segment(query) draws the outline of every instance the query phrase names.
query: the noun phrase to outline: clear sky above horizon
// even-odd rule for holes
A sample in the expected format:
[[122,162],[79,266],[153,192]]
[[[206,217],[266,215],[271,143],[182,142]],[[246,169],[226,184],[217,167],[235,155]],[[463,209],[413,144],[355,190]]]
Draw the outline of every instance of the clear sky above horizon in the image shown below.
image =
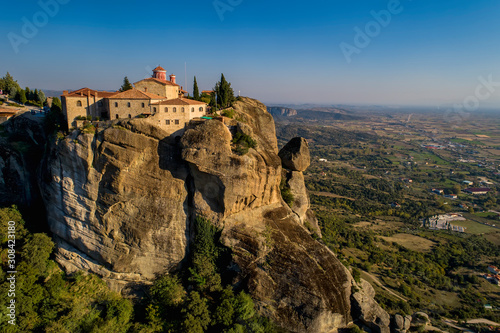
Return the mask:
[[[24,87],[60,90],[87,87],[102,90],[115,90],[119,88],[125,75],[133,82],[151,75],[151,70],[159,64],[177,76],[178,83],[192,90],[193,75],[197,76],[200,89],[211,89],[223,72],[237,93],[256,98],[267,103],[371,104],[440,106],[469,101],[479,94],[480,107],[500,107],[500,1],[496,0],[401,0],[397,7],[393,0],[327,1],[303,1],[219,0],[174,2],[170,1],[93,1],[58,0],[58,8],[42,6],[57,0],[36,1],[11,1],[3,3],[0,21],[0,75],[10,72]],[[185,80],[185,64],[187,64],[187,84]],[[494,81],[486,87],[483,82]]]

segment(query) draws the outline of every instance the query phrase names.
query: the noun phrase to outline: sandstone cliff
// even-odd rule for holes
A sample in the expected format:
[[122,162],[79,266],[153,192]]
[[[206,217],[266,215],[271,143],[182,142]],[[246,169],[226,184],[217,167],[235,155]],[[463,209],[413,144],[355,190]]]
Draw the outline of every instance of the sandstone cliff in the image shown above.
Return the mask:
[[[302,203],[290,207],[281,199],[282,161],[279,156],[273,119],[261,102],[244,98],[235,104],[235,120],[228,124],[213,120],[193,124],[180,136],[171,136],[142,119],[115,121],[93,133],[74,132],[68,137],[52,144],[42,166],[40,185],[47,209],[49,224],[58,246],[56,260],[69,271],[83,269],[99,274],[118,290],[151,281],[157,273],[163,273],[182,263],[189,250],[192,223],[195,216],[204,215],[223,230],[222,242],[233,250],[233,264],[228,268],[236,273],[234,284],[246,286],[262,312],[292,332],[330,332],[351,323],[351,275],[330,250],[311,237],[304,223],[311,215],[301,171],[292,171],[289,183]],[[235,148],[232,139],[238,132],[253,138],[257,144],[242,156]]]

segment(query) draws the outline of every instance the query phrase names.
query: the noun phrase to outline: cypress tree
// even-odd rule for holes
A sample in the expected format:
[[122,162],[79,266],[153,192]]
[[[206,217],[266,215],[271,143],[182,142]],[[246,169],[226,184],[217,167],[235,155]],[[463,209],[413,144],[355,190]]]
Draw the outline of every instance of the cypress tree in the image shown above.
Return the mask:
[[231,88],[231,84],[225,79],[224,74],[221,74],[221,78],[220,82],[217,83],[214,89],[214,90],[217,94],[217,103],[220,108],[226,108],[230,106],[235,99],[233,89]]
[[125,91],[130,90],[133,88],[132,84],[130,83],[127,76],[126,76],[123,81],[123,83],[120,89],[121,92]]
[[199,89],[197,83],[196,76],[194,76],[193,92],[193,96],[195,100],[200,100],[200,96]]

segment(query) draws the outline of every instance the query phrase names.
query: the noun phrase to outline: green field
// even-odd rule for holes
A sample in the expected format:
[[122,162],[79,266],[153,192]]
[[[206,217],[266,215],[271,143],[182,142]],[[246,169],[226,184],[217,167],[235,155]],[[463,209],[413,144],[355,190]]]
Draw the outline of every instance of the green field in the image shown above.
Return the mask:
[[455,225],[464,227],[468,228],[466,230],[467,233],[475,234],[479,234],[494,233],[500,231],[500,229],[499,229],[479,223],[474,221],[467,220],[465,221],[453,221],[452,224]]

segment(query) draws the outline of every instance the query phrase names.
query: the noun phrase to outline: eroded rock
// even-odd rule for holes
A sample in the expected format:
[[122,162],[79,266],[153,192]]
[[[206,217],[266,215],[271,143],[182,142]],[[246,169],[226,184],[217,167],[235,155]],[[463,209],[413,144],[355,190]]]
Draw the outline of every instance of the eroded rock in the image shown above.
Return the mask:
[[390,333],[390,315],[378,305],[374,299],[375,295],[375,292],[372,286],[365,280],[361,280],[359,286],[359,290],[352,294],[352,316],[357,319],[372,330],[373,332],[380,333]]
[[304,172],[310,164],[310,158],[309,147],[306,139],[299,137],[295,137],[288,142],[279,152],[279,156],[282,161],[283,167],[293,171],[297,171]]

